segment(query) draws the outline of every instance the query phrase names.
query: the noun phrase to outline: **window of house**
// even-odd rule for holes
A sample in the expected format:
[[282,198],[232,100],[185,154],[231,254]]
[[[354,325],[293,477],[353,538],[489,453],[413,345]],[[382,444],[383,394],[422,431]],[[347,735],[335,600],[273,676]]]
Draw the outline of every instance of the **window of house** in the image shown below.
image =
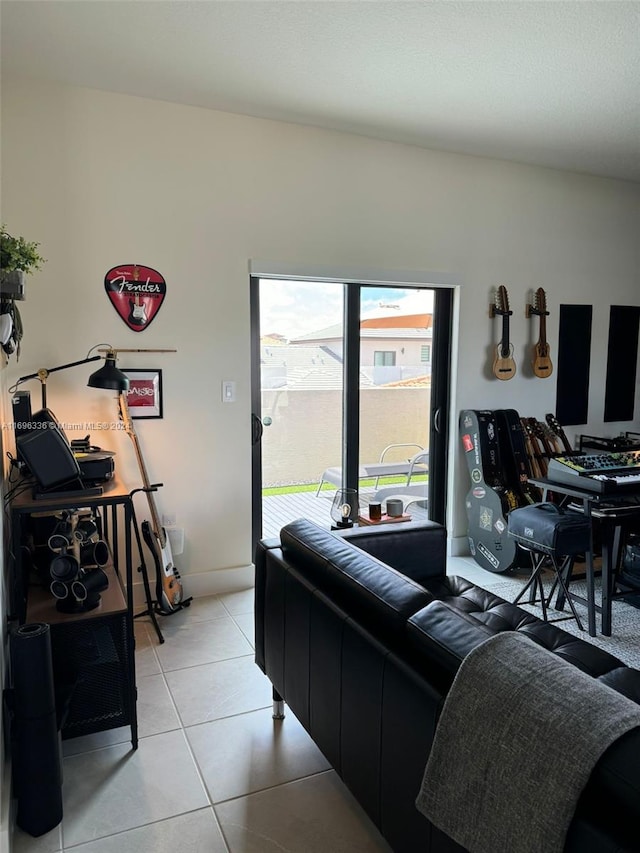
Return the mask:
[[421,346],[421,354],[420,359],[422,363],[430,363],[431,359],[431,344],[426,344]]
[[374,366],[395,366],[396,362],[396,351],[374,351]]

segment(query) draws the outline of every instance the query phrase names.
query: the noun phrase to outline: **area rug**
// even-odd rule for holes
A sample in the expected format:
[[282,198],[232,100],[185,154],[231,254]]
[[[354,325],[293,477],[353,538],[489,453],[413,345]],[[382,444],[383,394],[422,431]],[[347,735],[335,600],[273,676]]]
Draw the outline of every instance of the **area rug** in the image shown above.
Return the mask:
[[[612,606],[612,637],[605,637],[600,632],[600,615],[596,613],[596,626],[598,633],[596,637],[590,637],[586,629],[587,621],[586,607],[576,603],[576,609],[585,627],[584,631],[580,630],[573,618],[553,623],[558,627],[616,656],[626,664],[640,669],[640,609],[630,605],[623,600],[614,600]],[[508,601],[513,601],[527,582],[527,577],[504,579],[503,575],[501,580],[493,584],[484,584],[485,588]],[[542,619],[542,611],[540,605],[531,605],[526,602],[528,591],[518,606]],[[566,603],[564,612],[548,608],[548,620],[552,621],[572,613]],[[576,594],[586,597],[586,581],[572,581],[571,588]],[[547,595],[552,585],[552,576],[550,572],[543,582]],[[600,601],[600,579],[596,578],[596,602]]]

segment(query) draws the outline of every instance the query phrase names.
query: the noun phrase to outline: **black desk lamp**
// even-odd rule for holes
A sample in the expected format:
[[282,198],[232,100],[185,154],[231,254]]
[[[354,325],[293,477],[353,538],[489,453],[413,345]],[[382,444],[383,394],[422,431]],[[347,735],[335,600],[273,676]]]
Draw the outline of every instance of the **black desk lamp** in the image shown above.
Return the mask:
[[[129,378],[116,367],[116,352],[110,348],[105,351],[105,363],[102,368],[95,372],[89,377],[88,386],[108,390],[126,391],[129,387]],[[42,409],[47,409],[46,383],[50,374],[84,364],[99,360],[104,356],[98,355],[91,356],[88,354],[86,358],[51,368],[41,368],[36,372],[19,378],[11,390],[13,392],[24,382],[37,378],[41,381]],[[95,347],[89,350],[90,354]]]
[[116,366],[116,352],[112,349],[106,353],[104,365],[90,376],[87,385],[91,387],[109,390],[115,390],[119,392],[128,391],[130,383],[129,378],[121,371]]

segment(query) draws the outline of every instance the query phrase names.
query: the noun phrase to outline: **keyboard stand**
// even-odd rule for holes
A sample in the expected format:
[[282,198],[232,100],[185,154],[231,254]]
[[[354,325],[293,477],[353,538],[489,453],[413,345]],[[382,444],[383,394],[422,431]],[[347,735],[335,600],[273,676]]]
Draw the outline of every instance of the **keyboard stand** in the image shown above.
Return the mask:
[[[602,580],[601,601],[599,605],[595,604],[593,610],[601,614],[601,633],[605,636],[611,636],[612,624],[612,601],[614,593],[616,570],[620,557],[623,522],[636,517],[640,518],[640,504],[635,511],[627,505],[640,495],[640,484],[636,493],[622,492],[618,495],[604,494],[581,489],[574,485],[547,479],[530,479],[529,482],[542,490],[542,501],[546,500],[550,491],[559,496],[564,496],[564,503],[568,498],[573,498],[580,503],[582,510],[592,521],[595,517],[602,524],[602,559],[601,576]],[[587,557],[586,572],[587,598],[594,602],[594,579],[593,556],[592,551]],[[595,617],[589,613],[589,635],[596,636]],[[619,501],[620,505],[617,512],[612,505]],[[580,600],[576,593],[568,592],[576,600]],[[598,509],[601,503],[607,504],[606,508]]]

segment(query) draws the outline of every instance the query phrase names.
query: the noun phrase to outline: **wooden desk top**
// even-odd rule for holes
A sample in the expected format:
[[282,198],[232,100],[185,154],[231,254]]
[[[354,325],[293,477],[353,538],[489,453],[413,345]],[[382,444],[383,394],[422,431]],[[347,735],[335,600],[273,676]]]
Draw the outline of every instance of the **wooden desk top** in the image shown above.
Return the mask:
[[94,495],[87,494],[78,489],[77,495],[71,494],[63,498],[59,497],[33,498],[32,488],[26,488],[24,492],[16,496],[11,502],[11,511],[23,513],[36,512],[45,512],[72,507],[98,506],[106,504],[123,503],[129,499],[130,489],[129,490],[117,476],[102,485],[102,494]]

